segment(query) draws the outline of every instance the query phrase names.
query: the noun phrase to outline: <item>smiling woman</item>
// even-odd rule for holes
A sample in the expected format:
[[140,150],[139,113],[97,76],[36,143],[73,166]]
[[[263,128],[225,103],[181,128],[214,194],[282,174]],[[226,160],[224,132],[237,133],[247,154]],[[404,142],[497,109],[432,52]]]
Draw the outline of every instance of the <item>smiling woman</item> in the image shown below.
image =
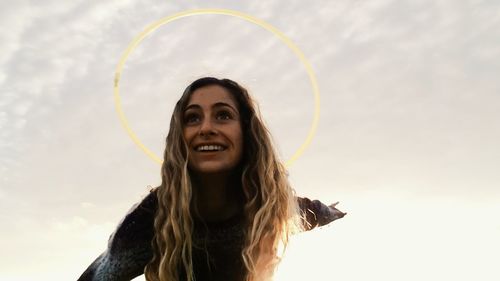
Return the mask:
[[206,280],[220,280],[257,281],[270,279],[279,260],[277,247],[280,242],[286,246],[290,234],[327,224],[346,215],[335,208],[334,204],[327,206],[316,200],[296,197],[287,180],[287,172],[279,160],[270,140],[269,133],[256,111],[251,98],[245,89],[232,80],[207,77],[196,80],[187,87],[174,109],[167,138],[162,169],[162,183],[128,214],[111,237],[106,251],[94,261],[79,279],[80,281],[97,280],[119,281],[130,280],[143,273],[149,281]]

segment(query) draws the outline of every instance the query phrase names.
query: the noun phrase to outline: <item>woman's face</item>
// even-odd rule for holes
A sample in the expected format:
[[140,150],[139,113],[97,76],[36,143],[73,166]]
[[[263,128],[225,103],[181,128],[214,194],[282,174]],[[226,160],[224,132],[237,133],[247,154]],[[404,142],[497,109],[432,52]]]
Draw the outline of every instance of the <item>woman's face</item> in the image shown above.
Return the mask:
[[239,163],[242,157],[243,143],[242,131],[239,112],[237,103],[229,92],[224,88],[218,85],[210,85],[199,88],[192,93],[189,101],[183,113],[183,135],[188,146],[189,152],[188,166],[197,173],[208,174],[227,172],[235,168]]

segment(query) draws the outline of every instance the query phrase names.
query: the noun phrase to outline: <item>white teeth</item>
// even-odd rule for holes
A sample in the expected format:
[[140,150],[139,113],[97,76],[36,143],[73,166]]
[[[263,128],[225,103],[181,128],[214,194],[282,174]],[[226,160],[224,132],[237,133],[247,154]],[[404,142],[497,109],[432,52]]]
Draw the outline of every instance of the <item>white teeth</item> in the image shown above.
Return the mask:
[[196,148],[197,151],[219,151],[223,150],[223,147],[219,145],[204,145]]

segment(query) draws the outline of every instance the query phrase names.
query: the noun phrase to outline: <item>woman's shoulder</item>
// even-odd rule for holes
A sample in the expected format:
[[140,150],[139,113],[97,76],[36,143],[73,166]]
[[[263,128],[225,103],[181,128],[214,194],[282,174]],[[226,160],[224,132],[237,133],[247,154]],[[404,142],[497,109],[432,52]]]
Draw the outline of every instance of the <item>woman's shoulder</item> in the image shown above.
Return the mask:
[[127,248],[130,248],[143,240],[144,244],[149,244],[154,234],[154,222],[157,206],[156,190],[152,189],[139,203],[134,204],[118,225],[115,231],[111,236],[109,240],[109,249],[112,254],[120,252]]
[[107,249],[90,265],[80,277],[77,281],[102,281],[100,280],[115,281],[130,280],[142,274],[147,263],[152,257],[151,241],[154,235],[154,221],[157,205],[156,190],[151,190],[141,201],[133,206],[120,222],[115,230],[110,236]]

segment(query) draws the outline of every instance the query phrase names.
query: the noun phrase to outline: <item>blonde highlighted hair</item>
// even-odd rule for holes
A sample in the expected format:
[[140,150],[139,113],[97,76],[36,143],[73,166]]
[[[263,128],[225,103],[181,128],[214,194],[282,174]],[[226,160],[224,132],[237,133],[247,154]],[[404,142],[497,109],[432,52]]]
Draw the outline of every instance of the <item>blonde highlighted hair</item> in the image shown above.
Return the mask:
[[279,160],[273,147],[269,133],[262,121],[251,98],[245,89],[232,80],[207,77],[196,80],[187,87],[174,109],[167,138],[162,167],[162,184],[157,188],[158,206],[154,224],[155,235],[152,242],[153,257],[144,270],[147,281],[179,281],[182,275],[188,281],[194,281],[192,255],[193,242],[192,238],[194,226],[192,208],[194,197],[192,184],[188,169],[188,149],[183,137],[183,112],[193,92],[197,89],[212,85],[218,85],[226,89],[234,98],[238,104],[244,141],[243,155],[239,169],[242,192],[244,196],[244,206],[245,220],[243,232],[245,237],[242,253],[242,257],[246,270],[245,281],[257,281],[266,280],[271,277],[278,262],[278,245],[281,241],[286,248],[290,233],[301,230],[300,215],[294,193],[287,180],[287,172]]

